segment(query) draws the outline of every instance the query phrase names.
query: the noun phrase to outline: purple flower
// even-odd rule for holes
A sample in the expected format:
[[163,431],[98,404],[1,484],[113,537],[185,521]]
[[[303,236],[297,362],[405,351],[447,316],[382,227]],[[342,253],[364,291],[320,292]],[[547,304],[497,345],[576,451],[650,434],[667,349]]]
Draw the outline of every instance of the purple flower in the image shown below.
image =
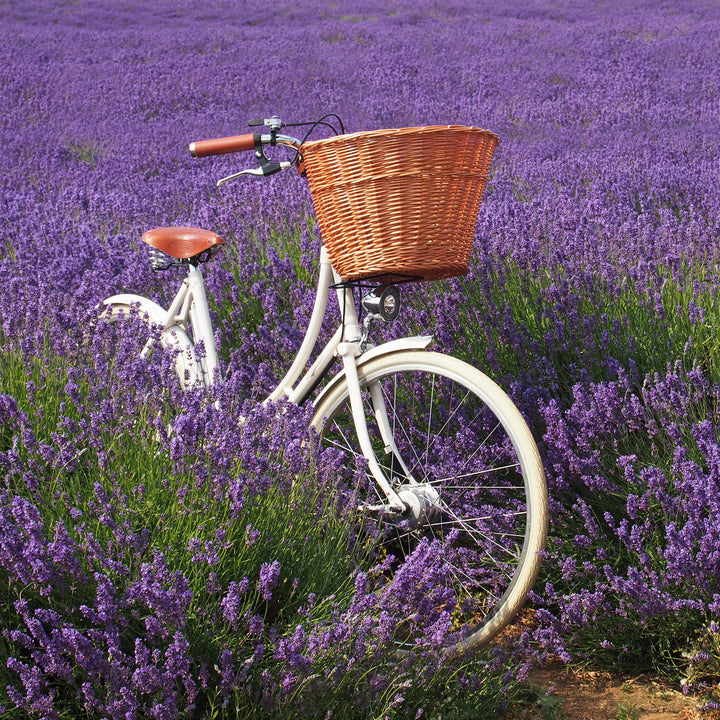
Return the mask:
[[[714,324],[718,292],[717,45],[718,9],[709,2],[573,4],[531,3],[385,3],[361,0],[350,19],[342,5],[222,3],[222,9],[100,2],[67,10],[50,2],[3,5],[3,115],[2,229],[5,245],[0,257],[0,572],[9,594],[0,618],[8,662],[0,702],[8,710],[47,718],[74,714],[120,719],[201,714],[212,702],[245,705],[236,713],[272,713],[274,702],[299,718],[324,702],[356,714],[444,715],[444,678],[470,703],[473,688],[506,685],[548,656],[623,660],[696,642],[696,672],[716,673],[717,641],[706,627],[720,607],[720,445],[717,428],[718,363]],[[435,652],[453,636],[454,595],[446,589],[452,574],[437,541],[422,542],[393,577],[391,563],[366,558],[376,536],[369,522],[357,533],[353,510],[367,483],[366,472],[306,431],[313,406],[258,405],[293,360],[312,309],[320,233],[306,182],[293,172],[216,189],[215,181],[244,163],[238,155],[195,161],[182,148],[192,139],[232,133],[263,104],[287,120],[313,120],[328,109],[340,113],[349,130],[459,123],[487,127],[502,136],[479,213],[469,275],[435,284],[403,283],[404,314],[393,324],[372,327],[372,342],[432,332],[438,349],[463,357],[499,381],[525,415],[540,446],[551,492],[551,539],[532,601],[534,624],[512,648],[468,669],[437,666]],[[179,392],[169,351],[141,359],[137,309],[115,326],[95,322],[97,302],[116,292],[139,292],[166,306],[184,270],[153,273],[139,239],[144,229],[171,224],[209,227],[227,238],[222,253],[203,267],[223,372],[212,392]],[[285,537],[300,511],[316,523],[336,511],[346,522],[350,560],[335,585],[330,567],[319,584]],[[265,62],[261,73],[237,56],[239,30],[245,57],[267,57],[268,38],[282,31],[284,62]],[[266,524],[256,508],[270,493],[287,502],[287,526]],[[399,627],[416,641],[412,652],[387,671],[386,653]],[[298,489],[314,482],[329,506],[298,502]],[[333,306],[320,334],[328,339],[341,319]],[[475,585],[485,587],[485,568],[467,567]],[[463,433],[448,452],[473,452]],[[429,693],[403,685],[403,672]],[[281,594],[281,571],[292,581]]]
[[272,592],[277,586],[280,574],[281,567],[279,561],[276,560],[270,563],[262,563],[260,570],[257,586],[257,590],[265,601],[270,601],[272,598]]
[[249,583],[246,577],[239,583],[232,581],[229,586],[227,593],[221,602],[222,615],[226,622],[232,625],[233,629],[237,629],[237,625],[241,617],[242,603],[241,597],[246,593]]

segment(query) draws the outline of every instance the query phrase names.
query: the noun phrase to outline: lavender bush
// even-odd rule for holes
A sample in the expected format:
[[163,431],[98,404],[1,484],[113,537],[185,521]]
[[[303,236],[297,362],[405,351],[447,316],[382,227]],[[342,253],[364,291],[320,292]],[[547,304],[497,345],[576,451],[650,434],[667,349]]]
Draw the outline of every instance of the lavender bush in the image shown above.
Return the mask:
[[[28,0],[1,7],[3,253],[0,262],[0,461],[3,478],[0,488],[0,704],[9,717],[271,716],[360,717],[494,716],[529,663],[549,657],[664,669],[717,704],[718,652],[718,381],[717,304],[719,11],[713,1],[562,3],[364,2],[347,7],[305,3],[76,3]],[[246,165],[245,157],[191,161],[185,147],[190,140],[246,132],[245,119],[276,113],[289,120],[313,120],[329,110],[341,114],[348,130],[457,122],[490,128],[502,137],[480,216],[470,276],[406,290],[406,311],[386,335],[432,331],[441,349],[462,356],[502,382],[528,418],[542,447],[552,498],[551,542],[526,629],[515,641],[468,660],[446,661],[435,651],[452,629],[440,616],[417,617],[418,651],[399,659],[392,654],[391,629],[438,584],[432,546],[421,546],[398,583],[384,588],[343,502],[327,491],[353,473],[306,436],[307,409],[252,410],[292,359],[311,308],[314,259],[320,242],[305,181],[292,173],[215,189],[215,180]],[[151,273],[139,236],[145,229],[168,223],[214,228],[228,240],[222,256],[208,267],[208,286],[225,373],[214,398],[176,392],[165,358],[140,363],[127,332],[92,326],[93,309],[103,297],[125,289],[167,302],[174,278]]]
[[[355,570],[365,550],[356,546],[356,524],[333,500],[332,486],[338,482],[337,459],[307,434],[308,413],[288,407],[260,409],[244,403],[245,425],[198,396],[158,397],[148,377],[129,382],[102,363],[80,374],[55,359],[47,368],[9,353],[2,378],[4,488],[0,505],[4,599],[2,616],[6,703],[25,714],[52,717],[85,715],[103,717],[249,716],[324,717],[331,711],[362,718],[368,710],[411,715],[426,704],[425,689],[443,689],[442,706],[453,702],[460,690],[496,705],[503,680],[481,663],[451,662],[452,672],[440,664],[438,651],[450,631],[448,619],[423,617],[414,623],[421,640],[412,654],[397,658],[393,640],[395,627],[411,613],[417,598],[431,597],[439,582],[431,545],[422,548],[390,587],[378,582],[379,567],[367,574]],[[410,681],[420,670],[426,682],[421,693]],[[176,412],[168,427],[163,413],[169,406]],[[112,398],[112,385],[123,388],[120,396]],[[447,685],[457,672],[460,686]]]

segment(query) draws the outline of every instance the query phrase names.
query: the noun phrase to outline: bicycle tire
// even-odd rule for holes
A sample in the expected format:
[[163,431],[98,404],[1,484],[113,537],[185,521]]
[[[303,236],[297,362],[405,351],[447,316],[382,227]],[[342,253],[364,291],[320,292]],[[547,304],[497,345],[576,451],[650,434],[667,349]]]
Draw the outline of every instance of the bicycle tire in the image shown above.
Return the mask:
[[197,386],[202,380],[202,370],[196,358],[193,345],[186,333],[180,327],[174,327],[162,333],[159,326],[145,309],[124,303],[114,302],[103,305],[98,316],[99,320],[109,325],[114,325],[120,322],[130,322],[138,325],[136,336],[137,344],[134,349],[125,351],[124,356],[136,360],[140,358],[146,342],[154,338],[168,355],[173,367],[174,373],[183,389],[187,389]]
[[[439,500],[432,500],[426,519],[414,529],[405,521],[384,522],[382,515],[384,553],[396,555],[395,571],[401,567],[423,537],[437,541],[443,563],[448,563],[446,577],[456,605],[452,608],[454,628],[459,631],[450,648],[465,653],[489,643],[516,617],[536,579],[547,535],[548,503],[544,472],[537,446],[522,415],[500,387],[479,370],[456,358],[434,352],[407,350],[373,358],[357,367],[375,455],[396,488],[406,485],[408,476],[392,452],[388,455],[371,408],[368,387],[374,383],[381,387],[400,454],[412,458],[412,466],[405,464],[417,481],[438,490]],[[354,431],[346,380],[341,381],[319,398],[312,423],[327,444],[334,445],[363,462]],[[376,482],[369,482],[370,502],[382,501]],[[464,567],[452,566],[460,559]],[[406,637],[401,644],[413,642]]]

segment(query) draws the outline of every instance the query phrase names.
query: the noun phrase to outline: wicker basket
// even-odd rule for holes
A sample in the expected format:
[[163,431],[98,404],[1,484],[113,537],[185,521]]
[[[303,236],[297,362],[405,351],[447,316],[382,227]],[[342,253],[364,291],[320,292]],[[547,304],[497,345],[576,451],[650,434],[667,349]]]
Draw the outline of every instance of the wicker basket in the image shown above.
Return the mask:
[[468,266],[477,219],[491,160],[499,138],[491,132],[465,126],[433,126],[355,133],[306,143],[302,146],[303,168],[307,176],[323,240],[334,268],[345,281],[371,278],[384,281],[429,280],[465,274]]

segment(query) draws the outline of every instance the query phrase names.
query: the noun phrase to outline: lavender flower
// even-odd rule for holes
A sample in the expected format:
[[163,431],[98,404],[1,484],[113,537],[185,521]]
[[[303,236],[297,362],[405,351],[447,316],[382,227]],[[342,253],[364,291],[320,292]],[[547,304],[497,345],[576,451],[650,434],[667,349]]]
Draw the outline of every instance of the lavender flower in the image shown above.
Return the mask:
[[258,583],[257,584],[257,589],[261,596],[266,602],[272,599],[272,591],[277,587],[281,568],[279,561],[274,561],[270,563],[263,563],[260,570]]
[[[673,3],[511,3],[362,1],[350,8],[312,2],[185,4],[96,3],[69,8],[43,0],[0,8],[3,152],[0,275],[0,642],[7,654],[0,666],[0,707],[33,716],[164,717],[211,714],[302,717],[439,716],[459,707],[495,709],[532,663],[552,656],[685,666],[693,688],[717,675],[720,578],[717,302],[718,152],[718,7],[702,0]],[[361,488],[365,475],[305,431],[312,408],[257,407],[294,357],[312,308],[315,259],[321,243],[306,182],[291,172],[216,190],[215,181],[247,163],[236,155],[193,162],[184,149],[191,139],[243,132],[245,119],[274,112],[289,120],[315,119],[328,110],[339,112],[349,130],[458,123],[488,127],[502,136],[479,217],[469,276],[403,290],[403,318],[374,332],[374,341],[432,331],[438,348],[463,357],[497,379],[522,409],[540,442],[551,491],[551,540],[532,602],[534,623],[512,648],[492,651],[467,667],[440,664],[437,649],[456,636],[438,545],[424,541],[392,581],[381,556],[366,553],[376,536],[353,525],[354,498],[336,488]],[[114,292],[139,292],[167,305],[178,273],[153,274],[138,240],[144,230],[167,223],[214,228],[228,240],[221,255],[204,268],[224,374],[211,394],[178,392],[168,352],[139,359],[142,343],[129,321],[110,328],[93,322],[97,303]],[[397,630],[413,640],[413,653],[386,669]],[[333,309],[321,332],[327,338],[339,319]],[[282,62],[272,55],[282,37]]]

